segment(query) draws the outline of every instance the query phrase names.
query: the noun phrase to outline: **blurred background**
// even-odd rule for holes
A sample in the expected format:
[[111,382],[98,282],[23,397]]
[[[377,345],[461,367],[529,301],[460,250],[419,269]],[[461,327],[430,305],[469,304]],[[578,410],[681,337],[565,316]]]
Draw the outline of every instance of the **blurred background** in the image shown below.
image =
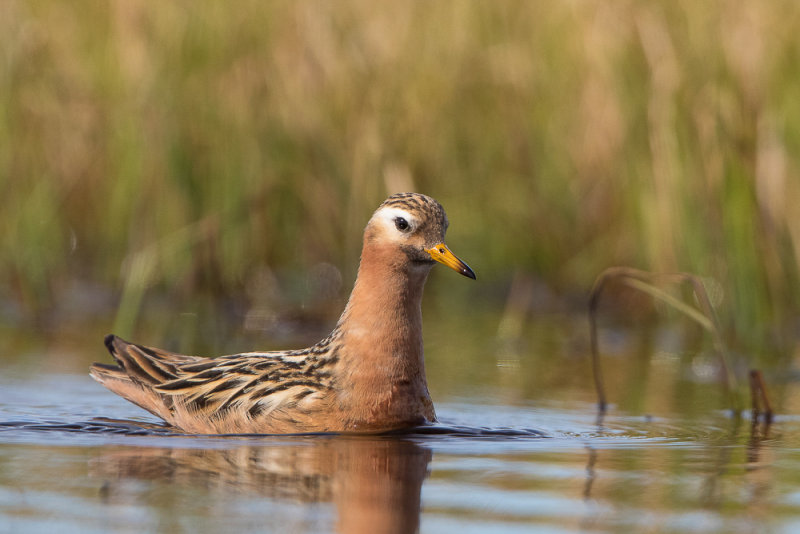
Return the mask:
[[[81,347],[78,359],[102,359],[101,335],[109,331],[190,353],[274,348],[313,342],[335,322],[353,284],[365,221],[388,194],[409,189],[431,195],[444,205],[451,221],[447,244],[479,274],[477,284],[437,268],[426,291],[426,314],[453,322],[453,332],[483,320],[487,337],[526,331],[529,318],[550,314],[577,318],[560,326],[584,339],[586,297],[596,276],[610,265],[625,265],[655,271],[690,271],[706,279],[730,344],[759,362],[791,359],[797,351],[800,303],[800,38],[800,4],[791,0],[766,2],[709,1],[415,2],[274,2],[4,1],[0,5],[0,323],[4,358],[23,355],[50,341]],[[635,300],[620,320],[649,314],[648,299]]]

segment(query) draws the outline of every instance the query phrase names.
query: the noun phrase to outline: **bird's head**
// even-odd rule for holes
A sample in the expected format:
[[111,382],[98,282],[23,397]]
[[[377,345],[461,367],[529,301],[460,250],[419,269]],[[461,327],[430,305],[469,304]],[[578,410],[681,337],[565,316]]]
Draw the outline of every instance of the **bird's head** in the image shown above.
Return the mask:
[[435,262],[439,262],[472,279],[476,279],[475,274],[469,266],[453,254],[445,244],[444,239],[449,223],[443,207],[433,198],[417,193],[401,193],[390,196],[382,203],[370,219],[365,232],[365,243],[377,243],[384,245],[396,246],[405,256],[411,264],[429,267]]

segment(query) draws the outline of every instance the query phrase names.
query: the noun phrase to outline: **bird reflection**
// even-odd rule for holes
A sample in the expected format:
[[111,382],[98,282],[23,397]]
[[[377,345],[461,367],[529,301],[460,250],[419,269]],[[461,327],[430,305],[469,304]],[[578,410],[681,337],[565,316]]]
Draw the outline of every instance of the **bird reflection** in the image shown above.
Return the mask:
[[204,488],[209,492],[244,493],[273,499],[309,503],[332,502],[337,510],[337,531],[350,533],[415,532],[419,528],[420,492],[431,458],[431,451],[408,440],[389,438],[331,436],[300,439],[289,442],[245,443],[223,448],[142,448],[115,450],[90,460],[90,474],[105,479],[104,494],[113,493],[115,483],[126,480],[151,480]]

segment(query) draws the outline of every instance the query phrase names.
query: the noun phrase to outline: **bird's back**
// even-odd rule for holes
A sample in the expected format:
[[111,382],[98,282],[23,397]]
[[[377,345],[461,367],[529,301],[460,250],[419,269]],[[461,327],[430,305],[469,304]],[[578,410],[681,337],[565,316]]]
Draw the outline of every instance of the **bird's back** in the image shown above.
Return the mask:
[[325,358],[326,352],[312,348],[301,351],[238,354],[214,359],[176,354],[167,351],[130,343],[110,334],[104,341],[117,366],[94,363],[89,374],[110,390],[177,427],[189,432],[221,434],[230,433],[279,433],[339,430],[332,415],[332,391],[330,373],[325,370],[336,362]]

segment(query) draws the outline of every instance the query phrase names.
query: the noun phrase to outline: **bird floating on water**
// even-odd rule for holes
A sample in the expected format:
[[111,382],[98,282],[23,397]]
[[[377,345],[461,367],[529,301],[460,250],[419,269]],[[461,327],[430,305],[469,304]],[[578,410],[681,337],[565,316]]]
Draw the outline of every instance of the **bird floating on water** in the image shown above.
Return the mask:
[[443,242],[448,223],[444,209],[436,200],[418,193],[393,194],[378,207],[366,226],[358,275],[346,307],[331,334],[307,349],[270,352],[253,352],[210,358],[182,355],[127,342],[112,334],[105,338],[105,345],[118,365],[92,364],[89,374],[107,388],[185,432],[206,434],[344,432],[381,432],[433,422],[436,418],[426,381],[423,352],[421,302],[424,283],[435,261],[443,264],[470,278],[477,278],[469,266],[454,255]]

